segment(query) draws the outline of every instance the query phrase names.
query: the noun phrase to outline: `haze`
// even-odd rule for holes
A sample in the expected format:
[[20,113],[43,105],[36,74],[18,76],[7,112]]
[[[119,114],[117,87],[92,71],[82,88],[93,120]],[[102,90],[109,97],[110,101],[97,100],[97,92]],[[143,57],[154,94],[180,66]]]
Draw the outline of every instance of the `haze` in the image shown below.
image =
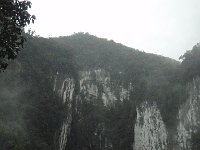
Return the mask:
[[200,25],[200,0],[83,0],[59,0],[55,1],[51,0],[32,0],[32,4],[31,13],[35,14],[37,18],[35,24],[31,26],[32,30],[36,30],[36,34],[44,37],[55,36],[64,36],[73,34],[75,32],[89,32],[90,34],[105,38],[114,40],[114,41],[149,53],[153,53],[173,58],[178,60],[179,56],[185,53],[186,50],[190,50],[196,44],[200,41],[200,30],[198,29]]

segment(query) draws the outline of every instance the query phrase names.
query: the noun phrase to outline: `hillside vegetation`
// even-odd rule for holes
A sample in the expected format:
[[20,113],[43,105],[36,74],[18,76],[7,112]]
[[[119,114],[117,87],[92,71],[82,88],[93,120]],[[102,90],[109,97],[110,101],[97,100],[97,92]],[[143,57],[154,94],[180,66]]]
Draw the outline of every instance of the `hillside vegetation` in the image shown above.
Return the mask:
[[200,65],[199,58],[200,50],[199,45],[195,46],[192,51],[188,52],[182,56],[183,60],[181,63],[169,58],[143,52],[106,39],[102,39],[88,34],[78,33],[71,36],[65,37],[52,38],[30,37],[29,42],[27,42],[24,49],[16,61],[10,63],[9,67],[5,72],[0,74],[0,144],[3,150],[11,149],[16,150],[54,150],[57,136],[57,132],[63,120],[65,113],[65,109],[59,97],[53,90],[54,77],[57,73],[64,74],[77,80],[79,71],[89,70],[101,68],[107,71],[111,74],[112,81],[120,85],[127,86],[130,82],[134,83],[134,93],[131,93],[131,101],[117,101],[115,107],[108,108],[98,101],[89,102],[85,100],[78,106],[81,113],[84,117],[83,121],[78,122],[79,114],[75,114],[76,118],[72,124],[72,130],[67,147],[71,150],[82,150],[89,149],[87,145],[94,145],[92,150],[97,150],[100,148],[94,146],[100,144],[95,139],[94,132],[100,128],[97,124],[104,124],[105,134],[114,145],[113,150],[132,150],[132,146],[134,139],[133,132],[134,122],[136,115],[135,108],[144,101],[156,102],[160,108],[163,119],[168,129],[172,130],[176,128],[178,110],[180,106],[186,98],[185,91],[185,79],[189,80],[200,74],[198,69]]

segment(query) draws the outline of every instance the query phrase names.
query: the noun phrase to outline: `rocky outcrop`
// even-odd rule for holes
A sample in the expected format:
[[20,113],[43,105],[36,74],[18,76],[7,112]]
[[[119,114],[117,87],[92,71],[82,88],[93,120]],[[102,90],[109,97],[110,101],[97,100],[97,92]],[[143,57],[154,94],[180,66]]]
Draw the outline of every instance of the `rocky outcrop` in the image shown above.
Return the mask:
[[[65,78],[61,76],[60,77],[58,73],[57,74],[55,78],[55,82],[54,85],[53,90],[56,91],[61,98],[63,105],[65,105],[66,109],[66,115],[61,126],[59,136],[57,149],[60,150],[64,150],[67,143],[68,137],[70,133],[72,118],[72,104],[75,87],[75,81],[72,79],[68,77]],[[65,79],[64,80],[64,81],[61,80]]]
[[178,141],[179,149],[182,150],[189,150],[191,147],[191,142],[190,142],[192,134],[197,132],[197,130],[200,124],[200,78],[198,77],[194,79],[192,79],[194,80],[187,85],[187,89],[188,97],[184,105],[182,105],[179,111],[179,119],[180,121],[177,129],[178,135]]
[[[58,92],[62,99],[63,104],[66,106],[67,114],[65,118],[61,127],[59,139],[59,150],[64,150],[70,133],[70,129],[72,120],[72,105],[73,97],[79,96],[76,100],[81,101],[80,95],[84,96],[86,100],[101,99],[105,107],[114,106],[116,100],[120,100],[121,101],[126,100],[130,100],[130,93],[134,90],[133,85],[134,84],[130,83],[126,86],[116,84],[116,82],[112,80],[110,74],[104,70],[100,69],[84,71],[79,72],[79,78],[76,86],[74,79],[61,77],[57,74],[55,79],[54,90]],[[165,150],[169,148],[167,140],[168,140],[168,135],[166,127],[164,123],[159,109],[156,103],[148,101],[142,103],[136,107],[137,116],[134,128],[134,143],[133,150]],[[179,122],[177,128],[177,133],[171,136],[178,141],[174,141],[176,147],[170,146],[174,149],[179,150],[190,150],[190,142],[192,134],[196,132],[198,127],[200,124],[200,78],[197,78],[187,85],[188,98],[186,102],[182,105],[179,111]],[[74,96],[75,86],[79,87],[79,91],[76,96]]]
[[80,79],[80,92],[84,94],[88,99],[91,97],[95,98],[99,97],[98,98],[102,99],[103,102],[105,106],[112,106],[116,100],[118,100],[122,101],[125,99],[129,99],[131,90],[133,90],[131,82],[128,86],[128,88],[126,88],[120,85],[120,86],[115,83],[116,82],[111,79],[109,72],[104,71],[106,70],[99,69],[95,69],[97,70],[86,71],[82,71],[79,73]]
[[167,147],[167,135],[166,128],[161,116],[160,112],[155,103],[151,104],[147,103],[149,102],[144,102],[136,109],[137,113],[137,115],[136,122],[134,130],[135,136],[134,150],[165,150]]
[[100,69],[96,69],[98,70],[84,71],[79,72],[79,82],[78,80],[79,85],[75,85],[75,83],[74,79],[69,78],[65,78],[64,75],[59,75],[59,72],[55,77],[53,89],[53,90],[59,94],[61,98],[63,103],[66,107],[67,113],[66,111],[66,116],[60,130],[58,149],[59,150],[64,150],[68,139],[67,139],[70,133],[71,123],[73,118],[72,117],[72,103],[74,95],[75,86],[79,86],[79,93],[76,93],[78,96],[77,100],[81,101],[80,95],[84,96],[87,100],[97,99],[97,98],[101,99],[105,107],[113,106],[116,100],[118,100],[122,101],[125,99],[129,99],[131,90],[132,90],[132,84],[130,83],[128,87],[128,88],[115,84],[115,82],[111,80],[110,74],[104,70]]

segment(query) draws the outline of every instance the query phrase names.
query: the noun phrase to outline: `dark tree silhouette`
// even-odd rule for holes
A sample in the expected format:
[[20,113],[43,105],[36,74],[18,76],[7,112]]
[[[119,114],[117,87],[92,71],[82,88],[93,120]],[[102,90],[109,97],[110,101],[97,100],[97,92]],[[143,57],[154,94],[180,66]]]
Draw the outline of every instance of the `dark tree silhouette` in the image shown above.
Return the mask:
[[33,24],[36,16],[29,14],[28,9],[31,8],[31,2],[26,0],[22,1],[16,0],[1,0],[0,3],[0,71],[5,70],[8,64],[8,60],[11,59],[15,59],[20,49],[20,47],[23,47],[23,44],[25,40],[25,36],[23,35],[24,27],[32,22]]
[[186,81],[190,80],[189,81],[198,76],[200,76],[200,69],[199,71],[200,65],[200,43],[199,43],[195,45],[192,50],[187,51],[185,54],[180,57],[180,59],[182,60],[181,67],[182,65],[183,76],[185,81]]

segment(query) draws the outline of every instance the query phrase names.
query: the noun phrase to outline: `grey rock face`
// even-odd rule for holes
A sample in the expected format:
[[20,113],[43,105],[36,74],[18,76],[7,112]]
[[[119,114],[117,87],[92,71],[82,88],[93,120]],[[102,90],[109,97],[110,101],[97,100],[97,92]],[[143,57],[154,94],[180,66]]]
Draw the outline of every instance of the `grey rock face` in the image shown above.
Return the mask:
[[180,120],[179,124],[177,128],[178,136],[178,141],[179,149],[182,150],[187,150],[191,149],[191,145],[190,142],[192,134],[197,132],[197,130],[200,124],[200,78],[198,77],[194,79],[193,80],[193,81],[188,84],[187,87],[188,98],[185,104],[181,106],[180,110],[179,111],[179,120]]
[[125,99],[129,99],[131,89],[132,91],[132,83],[129,84],[128,88],[125,88],[122,86],[117,87],[118,89],[117,93],[114,88],[114,87],[118,86],[112,80],[109,73],[104,70],[100,69],[96,69],[98,70],[85,71],[81,71],[79,74],[80,78],[80,91],[89,97],[91,96],[95,98],[96,98],[99,96],[100,96],[99,98],[102,99],[105,106],[109,106],[113,105],[116,100],[118,99],[122,101]]
[[[119,88],[119,95],[117,98],[116,91],[111,87],[116,86],[110,79],[110,74],[104,70],[100,69],[96,69],[98,70],[84,71],[79,72],[79,85],[80,89],[78,94],[79,96],[81,92],[89,101],[90,97],[95,98],[99,97],[103,102],[105,106],[109,106],[113,105],[116,100],[118,99],[122,101],[125,99],[129,99],[130,91],[131,89],[132,91],[132,86],[131,82],[127,90],[126,88],[125,88],[121,86]],[[67,138],[70,133],[71,123],[73,118],[72,117],[72,104],[75,86],[75,82],[73,79],[69,78],[60,77],[60,76],[57,72],[54,82],[53,90],[58,92],[58,93],[62,99],[63,104],[67,107],[68,111],[61,128],[59,139],[58,150],[64,150],[66,146],[66,144],[68,140]],[[78,100],[80,100],[79,97]]]
[[155,103],[153,104],[148,104],[147,102],[143,102],[137,109],[137,117],[135,126],[134,130],[135,136],[134,150],[165,150],[167,145],[167,135],[166,128],[162,119],[160,112]]
[[75,86],[75,83],[73,79],[69,78],[68,77],[63,80],[65,81],[62,81],[64,77],[59,77],[58,72],[57,75],[55,79],[55,82],[53,90],[58,92],[58,93],[61,98],[63,105],[65,105],[67,110],[67,115],[65,117],[63,122],[61,126],[58,142],[58,150],[64,150],[67,143],[67,138],[70,133],[71,124],[72,120],[72,103]]
[[[167,142],[168,135],[167,130],[162,118],[160,111],[155,103],[144,102],[136,107],[137,116],[135,125],[134,130],[134,134],[135,139],[133,149],[136,150],[167,150],[168,147]],[[122,85],[118,85],[113,82],[109,73],[101,69],[84,71],[79,72],[79,76],[78,87],[80,87],[78,95],[82,93],[88,101],[91,97],[101,99],[105,107],[113,106],[116,100],[120,100],[121,101],[130,99],[130,93],[134,90],[132,82],[128,86],[124,87]],[[177,133],[174,133],[174,136],[177,141],[175,141],[176,145],[175,150],[190,150],[190,142],[192,134],[196,132],[198,127],[200,124],[200,78],[197,78],[187,85],[188,98],[186,102],[181,107],[179,111],[179,122],[177,128]],[[72,120],[72,103],[74,95],[75,87],[75,81],[70,78],[65,78],[63,77],[59,79],[57,74],[55,79],[54,90],[59,94],[62,99],[63,104],[67,107],[68,111],[67,115],[61,127],[61,130],[59,138],[59,146],[58,150],[64,150],[66,146],[68,140],[67,138],[69,134]],[[77,100],[80,100],[77,94]]]

